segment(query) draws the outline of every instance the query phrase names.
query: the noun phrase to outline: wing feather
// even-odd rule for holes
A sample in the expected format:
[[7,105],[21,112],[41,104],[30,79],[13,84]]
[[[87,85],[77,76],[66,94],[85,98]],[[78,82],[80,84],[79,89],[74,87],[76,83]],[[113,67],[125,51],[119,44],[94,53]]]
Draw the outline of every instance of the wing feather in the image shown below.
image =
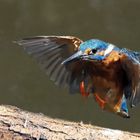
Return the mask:
[[122,60],[122,65],[124,69],[127,74],[130,85],[126,91],[130,90],[131,90],[131,92],[129,91],[128,95],[129,93],[131,97],[131,106],[136,106],[140,101],[140,54],[139,52],[135,52],[130,50],[125,49],[121,49],[121,51],[120,52],[125,54],[127,57],[126,59]]
[[26,52],[34,57],[40,65],[50,77],[50,79],[54,81],[57,85],[62,85],[63,83],[63,86],[68,85],[70,86],[70,79],[72,71],[74,71],[74,67],[72,67],[69,69],[63,65],[60,64],[67,58],[73,54],[77,51],[79,46],[83,41],[78,38],[71,36],[35,36],[37,37],[26,38],[16,42],[24,48]]

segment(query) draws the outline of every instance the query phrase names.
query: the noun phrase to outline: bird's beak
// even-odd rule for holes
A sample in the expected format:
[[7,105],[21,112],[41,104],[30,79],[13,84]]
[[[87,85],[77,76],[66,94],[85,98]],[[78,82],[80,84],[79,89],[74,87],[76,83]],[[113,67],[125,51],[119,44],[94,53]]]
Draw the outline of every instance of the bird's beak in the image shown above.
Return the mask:
[[62,62],[61,64],[66,64],[70,62],[79,60],[83,55],[83,52],[81,51],[79,51],[77,52]]
[[105,56],[98,54],[96,54],[88,55],[88,53],[80,51],[77,52],[62,62],[61,64],[68,64],[66,63],[77,61],[81,59],[81,60],[88,61],[94,61],[94,62],[103,60],[105,57]]

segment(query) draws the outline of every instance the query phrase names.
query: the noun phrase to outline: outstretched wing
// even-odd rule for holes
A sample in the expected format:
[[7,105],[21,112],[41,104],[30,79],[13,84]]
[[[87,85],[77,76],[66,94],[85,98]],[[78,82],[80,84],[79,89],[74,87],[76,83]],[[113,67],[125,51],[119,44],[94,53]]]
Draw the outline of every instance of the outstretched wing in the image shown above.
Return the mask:
[[139,52],[135,52],[130,50],[125,49],[121,49],[121,51],[120,52],[125,54],[128,57],[123,60],[122,61],[122,65],[128,77],[129,82],[130,86],[128,86],[126,92],[128,92],[129,95],[130,93],[131,99],[131,106],[135,106],[136,104],[140,102],[140,54]]
[[61,64],[63,61],[77,51],[79,46],[82,42],[83,41],[78,38],[70,36],[37,36],[35,37],[22,39],[22,40],[16,42],[20,45],[23,46],[23,47],[27,53],[33,56],[37,60],[40,65],[42,69],[44,69],[47,74],[48,75],[49,75],[51,80],[56,81],[54,82],[58,85],[68,85],[70,81],[71,73],[71,71],[67,70],[65,66]]

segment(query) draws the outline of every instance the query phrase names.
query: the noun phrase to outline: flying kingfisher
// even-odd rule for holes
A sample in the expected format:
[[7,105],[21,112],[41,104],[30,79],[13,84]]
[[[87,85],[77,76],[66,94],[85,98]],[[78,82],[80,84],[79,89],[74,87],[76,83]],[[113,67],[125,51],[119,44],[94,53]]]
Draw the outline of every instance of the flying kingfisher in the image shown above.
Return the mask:
[[125,118],[130,118],[128,111],[127,103],[128,99],[132,108],[138,104],[140,100],[140,53],[138,52],[132,51],[125,48],[120,48],[110,43],[105,42],[97,39],[92,39],[84,41],[76,37],[70,36],[34,36],[36,37],[26,38],[16,42],[20,45],[30,54],[37,60],[40,65],[50,77],[57,85],[65,87],[66,85],[69,89],[70,93],[81,93],[82,96],[87,97],[92,94],[96,101],[102,109],[111,112],[115,113]]

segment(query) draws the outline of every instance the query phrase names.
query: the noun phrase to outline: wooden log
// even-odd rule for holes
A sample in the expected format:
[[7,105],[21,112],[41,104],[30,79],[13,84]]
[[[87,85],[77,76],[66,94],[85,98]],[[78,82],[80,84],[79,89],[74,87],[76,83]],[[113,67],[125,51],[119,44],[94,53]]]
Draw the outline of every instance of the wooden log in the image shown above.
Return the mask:
[[124,132],[125,131],[116,130],[94,126],[93,126],[89,124],[84,124],[81,122],[77,123],[75,122],[71,122],[58,119],[54,119],[46,116],[42,114],[37,114],[24,111],[16,107],[5,105],[1,105],[0,108],[0,140],[129,140],[140,140],[140,134],[136,133]]

